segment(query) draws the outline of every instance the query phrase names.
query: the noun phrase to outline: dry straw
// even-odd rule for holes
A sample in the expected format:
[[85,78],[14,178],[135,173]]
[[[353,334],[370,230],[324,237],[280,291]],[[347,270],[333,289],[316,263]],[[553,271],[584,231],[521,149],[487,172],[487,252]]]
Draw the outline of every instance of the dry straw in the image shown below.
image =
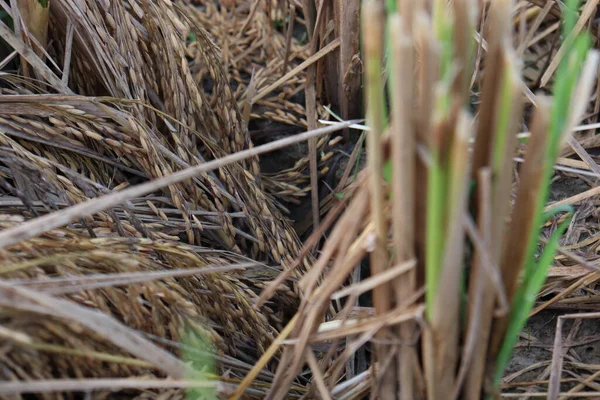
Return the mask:
[[[49,20],[46,36],[42,38],[17,2],[4,5],[13,18],[16,33],[3,23],[1,36],[20,56],[21,74],[4,73],[0,103],[0,169],[2,230],[8,233],[19,224],[152,179],[157,179],[254,147],[241,110],[245,102],[263,107],[259,115],[288,124],[306,126],[303,108],[291,100],[303,83],[307,56],[297,39],[288,42],[288,63],[297,68],[295,73],[273,86],[272,72],[282,68],[283,46],[272,48],[267,54],[252,46],[253,38],[273,37],[271,9],[264,4],[251,10],[223,10],[223,18],[234,23],[219,33],[205,31],[214,9],[186,3],[143,0],[124,3],[87,1],[52,2],[41,10]],[[56,307],[84,307],[98,310],[109,325],[126,327],[131,341],[119,341],[117,332],[99,328],[100,319],[83,324],[82,315],[3,301],[3,334],[12,345],[3,355],[3,381],[80,377],[183,376],[181,338],[190,330],[214,345],[213,354],[230,373],[231,379],[241,378],[251,362],[265,350],[286,318],[284,311],[295,308],[298,300],[291,284],[280,285],[276,292],[277,300],[256,309],[257,292],[281,270],[293,264],[302,244],[280,210],[286,210],[277,201],[306,196],[308,161],[300,160],[294,167],[271,176],[260,174],[257,152],[164,187],[72,222],[69,227],[56,229],[3,248],[0,259],[3,287],[17,286],[21,296],[33,296],[30,287],[42,290],[36,301],[57,298]],[[214,42],[231,36],[233,30],[241,35],[233,52],[222,54]],[[330,160],[328,133],[318,141],[320,171]],[[255,90],[262,98],[244,100],[250,70],[258,67]],[[248,270],[218,268],[247,262],[251,259],[260,261]],[[164,363],[152,354],[163,354],[171,361]],[[259,379],[268,379],[269,372],[259,372]],[[44,53],[38,44],[50,44]],[[303,261],[296,275],[309,264]],[[96,281],[82,280],[85,276],[96,277]]]
[[[587,29],[598,30],[593,18],[598,1],[588,0],[579,9],[538,1],[413,0],[252,1],[70,0],[45,2],[13,0],[1,4],[8,17],[0,21],[3,50],[0,105],[0,335],[4,344],[0,359],[0,393],[35,393],[42,399],[74,398],[74,390],[105,399],[118,394],[134,398],[182,399],[191,388],[209,389],[223,398],[324,398],[481,399],[489,396],[566,398],[597,396],[598,368],[576,351],[584,321],[597,319],[597,313],[576,314],[573,310],[597,311],[597,228],[588,222],[596,215],[595,187],[546,206],[553,167],[586,182],[600,171],[588,149],[599,143],[592,131],[600,106],[600,83],[594,81],[599,56],[588,52]],[[551,310],[571,311],[558,320],[553,356],[501,378],[527,317]],[[309,139],[305,154],[270,173],[262,173],[258,155]],[[351,126],[365,130],[352,150],[331,134]],[[313,211],[291,228],[287,207],[309,201]],[[323,197],[319,183],[338,171],[344,173]],[[365,105],[366,126],[340,121],[358,117]],[[542,86],[555,91],[552,97],[533,92]],[[545,345],[528,333],[529,346]],[[298,236],[314,229],[304,244]],[[307,128],[308,133],[276,140]],[[357,168],[366,152],[367,168]],[[336,161],[348,157],[344,170]]]

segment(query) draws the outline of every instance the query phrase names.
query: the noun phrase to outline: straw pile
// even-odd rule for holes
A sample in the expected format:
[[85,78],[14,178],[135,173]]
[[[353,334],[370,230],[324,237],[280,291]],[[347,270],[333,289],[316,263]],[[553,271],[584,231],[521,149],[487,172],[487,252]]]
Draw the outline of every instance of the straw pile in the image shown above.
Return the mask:
[[[252,147],[247,124],[259,114],[245,115],[254,105],[261,106],[260,117],[305,127],[304,109],[289,100],[304,84],[301,73],[264,92],[284,60],[283,34],[257,31],[259,25],[270,26],[265,5],[244,11],[251,23],[240,29],[245,20],[239,14],[229,25],[207,24],[214,16],[214,6],[158,1],[107,2],[73,1],[50,2],[46,31],[35,28],[35,17],[20,3],[7,10],[13,15],[14,32],[2,21],[2,39],[16,52],[6,55],[0,100],[0,196],[1,230],[7,230],[24,222],[145,181],[158,178]],[[30,301],[17,301],[3,292],[1,380],[22,381],[49,379],[181,375],[173,372],[176,359],[162,348],[181,356],[182,336],[189,331],[206,341],[220,361],[219,366],[239,375],[271,342],[289,310],[294,311],[298,300],[291,285],[279,285],[276,301],[259,309],[253,306],[260,288],[296,260],[301,243],[283,214],[282,200],[292,200],[307,195],[306,159],[278,174],[262,175],[256,155],[143,196],[36,237],[4,248],[0,252],[0,271],[6,290],[19,287],[16,297],[25,296]],[[105,319],[85,320],[86,310],[68,314],[46,296],[102,312],[119,331],[107,330]],[[236,51],[222,55],[212,39],[225,39],[235,30],[241,38]],[[295,67],[307,57],[294,38],[287,64]],[[252,40],[269,35],[278,45],[265,54]],[[250,83],[264,100],[245,99]],[[319,149],[328,152],[327,135],[319,141]],[[159,363],[156,354],[168,355],[170,363]],[[223,28],[212,36],[203,26]],[[281,94],[266,98],[275,87]],[[251,69],[258,69],[251,84]],[[322,168],[330,156],[322,155]],[[61,398],[65,393],[45,397]]]

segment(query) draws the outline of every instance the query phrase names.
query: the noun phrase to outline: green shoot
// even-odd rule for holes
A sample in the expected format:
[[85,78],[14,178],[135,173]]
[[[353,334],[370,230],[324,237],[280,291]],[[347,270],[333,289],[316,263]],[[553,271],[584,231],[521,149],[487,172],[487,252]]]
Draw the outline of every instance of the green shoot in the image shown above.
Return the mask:
[[390,15],[396,12],[397,12],[397,0],[386,0],[386,7],[388,15]]
[[503,167],[505,147],[510,127],[512,104],[512,84],[511,75],[513,72],[507,68],[504,72],[499,103],[499,108],[497,116],[496,129],[494,140],[492,166],[493,176],[495,177],[500,174]]
[[[588,34],[582,34],[577,37],[559,67],[555,84],[555,93],[551,111],[550,124],[541,180],[540,191],[536,200],[536,211],[533,217],[533,225],[528,237],[526,255],[522,281],[514,298],[507,330],[496,363],[494,382],[498,385],[517,339],[519,333],[522,329],[533,306],[537,295],[544,281],[558,246],[558,240],[567,227],[569,218],[560,225],[549,241],[538,261],[535,261],[535,254],[538,243],[539,233],[545,217],[543,210],[548,198],[549,188],[549,183],[553,173],[553,166],[560,150],[560,145],[570,113],[570,103],[584,63],[591,46],[591,42]],[[569,12],[566,13],[563,27],[565,38],[573,28],[576,18],[574,11],[578,2],[569,0],[568,5]],[[561,208],[552,211],[561,212],[566,210]]]
[[425,257],[426,269],[425,273],[426,281],[426,311],[429,318],[431,318],[437,293],[445,245],[446,223],[447,216],[445,212],[451,205],[446,203],[447,190],[450,168],[448,157],[444,156],[445,148],[445,137],[448,133],[444,127],[449,115],[451,100],[451,71],[454,52],[453,31],[453,20],[447,17],[449,11],[444,0],[435,0],[433,8],[433,14],[434,32],[440,46],[440,63],[438,72],[441,79],[439,83],[434,114],[433,131],[429,149],[430,159],[427,195],[426,230],[426,244]]
[[447,82],[450,78],[455,48],[453,18],[451,14],[452,9],[448,7],[445,0],[437,0],[434,2],[433,17],[435,37],[436,37],[441,46],[440,53],[440,76],[443,82]]
[[568,217],[562,222],[551,236],[537,263],[532,263],[533,268],[529,274],[525,276],[515,296],[511,313],[509,327],[497,359],[494,380],[495,385],[499,385],[501,379],[512,354],[519,335],[525,326],[530,313],[534,306],[537,295],[545,281],[549,270],[559,245],[559,240],[565,232],[571,221],[573,214],[572,207],[558,207],[552,211],[552,215],[566,211],[568,212]]
[[442,258],[442,250],[444,247],[444,212],[445,188],[446,180],[444,168],[441,164],[439,151],[436,149],[431,149],[431,156],[429,174],[429,180],[427,198],[427,215],[426,238],[427,242],[426,251],[426,309],[429,317],[432,313],[436,296]]
[[577,21],[577,11],[579,4],[580,0],[566,0],[564,9],[563,10],[563,34],[565,38],[569,33],[573,31]]
[[[216,369],[213,357],[211,356],[212,347],[208,339],[196,332],[192,329],[188,328],[183,336],[182,341],[184,345],[183,359],[190,364],[192,372],[188,379],[197,380],[201,382],[215,379],[216,375]],[[217,395],[214,388],[197,388],[187,390],[186,397],[191,400],[200,398],[209,399],[216,399]]]

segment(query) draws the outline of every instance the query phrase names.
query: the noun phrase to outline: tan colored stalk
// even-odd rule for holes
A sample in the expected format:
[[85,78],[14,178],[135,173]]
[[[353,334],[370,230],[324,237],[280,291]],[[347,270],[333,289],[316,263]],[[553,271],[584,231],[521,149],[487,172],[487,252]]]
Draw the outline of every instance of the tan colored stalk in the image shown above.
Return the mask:
[[[469,296],[467,330],[456,387],[453,394],[453,399],[458,399],[461,393],[461,387],[463,380],[467,378],[464,394],[466,399],[471,398],[475,400],[480,400],[481,382],[485,369],[485,362],[473,367],[472,362],[480,359],[485,361],[485,351],[487,347],[487,336],[482,324],[484,304],[483,299],[489,297],[493,306],[494,296],[484,296],[484,293],[491,293],[487,290],[489,283],[484,272],[480,253],[476,251],[471,274]],[[485,246],[489,246],[491,239],[491,168],[481,168],[478,175],[478,228]],[[483,354],[476,353],[483,348]],[[476,376],[468,376],[467,371]]]
[[[510,18],[511,6],[510,1],[498,1],[490,4],[486,36],[488,43],[488,49],[485,61],[485,69],[483,77],[482,100],[479,113],[478,132],[474,148],[473,175],[482,168],[492,167],[494,148],[494,128],[497,122],[496,117],[497,101],[506,65],[502,60],[505,50],[502,44],[503,38],[510,37],[511,22]],[[494,297],[484,296],[479,315],[474,315],[471,308],[470,313],[469,326],[479,325],[480,334],[475,345],[469,374],[467,374],[464,394],[466,399],[471,400],[479,399],[485,370],[487,339],[492,319],[491,312],[494,305]],[[481,284],[485,286],[492,283],[484,275],[484,271],[476,266],[471,272],[471,280],[475,285],[471,292],[470,296],[475,296],[473,302],[477,301],[477,287]],[[495,229],[504,225],[504,220],[496,221]],[[497,244],[503,242],[500,240],[490,242]],[[481,200],[474,203],[477,209]],[[479,322],[475,321],[479,317],[484,319]],[[499,262],[496,255],[495,261]],[[478,283],[483,279],[484,283]],[[507,189],[505,194],[510,193]]]
[[[317,144],[317,138],[313,138],[308,140],[309,154],[310,178],[313,230],[317,230],[320,222],[319,188],[318,179]],[[317,129],[317,64],[312,64],[308,67],[305,88],[305,97],[307,124],[309,129]],[[319,44],[319,35],[318,31],[324,20],[320,18],[315,17],[315,21],[309,24],[308,30],[313,23],[315,25],[312,39],[310,42],[310,56],[315,55]],[[311,8],[307,4],[305,10]]]
[[[433,34],[430,18],[424,10],[416,10],[413,28],[416,47],[417,83],[416,131],[417,143],[421,145],[428,143],[431,132],[431,116],[433,112],[434,92],[433,86],[438,77],[439,53]],[[417,287],[425,284],[426,222],[428,175],[427,160],[417,156],[415,175],[416,184],[415,191],[415,251],[418,262]],[[426,390],[428,398],[434,399],[434,392],[435,376],[431,333],[431,329],[423,329],[423,364]]]
[[467,209],[469,172],[469,143],[472,136],[472,119],[465,113],[461,113],[458,117],[454,136],[449,155],[448,204],[447,234],[443,257],[438,289],[431,323],[435,342],[435,364],[437,380],[436,385],[436,390],[441,396],[445,393],[451,393],[454,387],[456,366],[458,356],[459,324],[460,287],[463,273],[464,230],[463,219]]
[[[414,50],[411,38],[407,32],[401,16],[397,14],[388,19],[391,37],[395,39],[391,49],[394,67],[392,83],[392,135],[391,139],[392,151],[392,173],[391,177],[392,195],[393,240],[397,264],[414,258],[414,217],[415,195],[414,188],[415,182],[414,173],[416,158],[415,131],[412,115],[413,84],[413,56]],[[415,332],[415,326],[411,323],[405,323],[398,329],[401,343],[398,359],[398,367],[400,390],[399,399],[414,399],[414,371],[416,367],[416,351],[411,345]],[[402,306],[413,294],[416,288],[416,273],[413,269],[395,279],[393,283],[394,296],[397,306]]]
[[[13,18],[14,21],[22,21],[25,29],[21,30],[20,22],[15,23],[15,33],[23,38],[23,43],[30,43],[35,54],[43,60],[43,55],[47,43],[47,39],[49,15],[49,2],[44,5],[38,0],[11,0],[11,7],[14,13]],[[21,67],[23,76],[30,76],[31,72],[24,56],[21,54]],[[34,39],[42,48],[33,45]]]
[[[50,4],[50,0],[44,6],[40,0],[17,0],[18,7],[25,26],[31,35],[38,41],[41,46],[45,49],[47,42],[48,27]],[[36,54],[41,57],[43,53],[42,49],[35,49]]]
[[[538,106],[534,115],[530,138],[527,149],[527,156],[521,170],[517,196],[510,226],[506,232],[503,253],[500,265],[508,300],[512,301],[525,260],[529,233],[532,229],[533,217],[537,204],[537,194],[540,190],[545,159],[546,155],[545,151],[550,115],[550,99],[539,96],[538,101]],[[494,360],[502,343],[508,322],[508,318],[504,317],[494,321],[488,357]]]
[[474,0],[454,0],[453,7],[454,15],[455,19],[454,28],[455,61],[459,70],[457,78],[454,83],[454,90],[460,100],[464,103],[469,100],[469,87],[473,69],[474,59],[473,32],[475,29],[476,18],[478,8]]
[[473,152],[473,174],[482,167],[490,165],[490,156],[492,153],[493,137],[492,132],[494,131],[496,104],[497,95],[501,81],[501,69],[503,65],[501,61],[502,43],[502,38],[510,37],[510,21],[511,5],[509,0],[499,0],[490,4],[486,36],[488,43],[488,48],[485,60],[485,70],[483,76],[483,82],[481,104],[479,111],[478,126],[478,130]]
[[[492,261],[497,264],[501,256],[502,247],[504,243],[503,238],[507,228],[506,222],[511,210],[510,206],[513,177],[512,169],[514,156],[517,149],[517,133],[520,126],[523,112],[523,98],[520,92],[522,84],[518,62],[513,51],[504,45],[505,59],[503,63],[504,78],[510,80],[509,87],[511,100],[510,119],[503,149],[496,150],[501,155],[501,159],[497,160],[491,159],[498,165],[493,165],[492,208],[493,224],[491,250]],[[501,123],[497,119],[496,126]]]
[[402,16],[403,24],[405,24],[405,28],[407,33],[412,34],[415,15],[416,10],[421,10],[422,4],[422,0],[397,0],[398,2],[397,8],[400,15]]
[[416,63],[418,67],[417,72],[417,102],[418,106],[417,121],[417,129],[419,141],[425,144],[428,139],[431,122],[431,116],[433,112],[434,94],[433,86],[438,77],[439,53],[439,49],[434,38],[432,30],[431,21],[428,15],[422,11],[417,11],[415,17],[414,34],[417,50],[417,58]]
[[[428,139],[431,122],[431,118],[433,103],[433,83],[437,78],[439,53],[434,40],[429,17],[423,10],[416,9],[413,28],[416,51],[415,63],[417,72],[415,93],[416,99],[413,109],[415,124],[417,145],[425,145]],[[417,287],[424,285],[425,258],[426,214],[428,176],[426,161],[423,157],[417,157],[415,173],[415,205],[414,209],[415,215],[415,253],[419,264],[417,270]]]
[[[313,230],[317,229],[319,225],[319,194],[317,152],[317,142],[318,138],[312,138],[308,140],[309,153],[310,175],[312,212],[313,224]],[[317,129],[316,100],[316,65],[311,65],[308,70],[307,79],[305,90],[308,130]]]
[[[504,59],[498,70],[498,78],[510,79],[510,88],[512,109],[509,130],[506,134],[505,146],[502,152],[503,156],[499,163],[500,167],[494,170],[492,189],[492,228],[489,239],[490,252],[494,265],[499,265],[504,237],[506,229],[506,220],[510,212],[510,198],[512,181],[512,159],[516,150],[516,132],[521,119],[522,108],[521,81],[517,75],[516,64],[513,54],[505,47],[501,54]],[[466,381],[465,392],[465,398],[474,400],[479,399],[484,377],[488,342],[493,316],[495,301],[495,297],[483,294],[493,292],[493,285],[491,277],[479,263],[475,260],[476,265],[471,272],[471,282],[476,282],[476,285],[470,293],[469,298],[474,297],[471,303],[477,303],[480,310],[479,314],[470,313],[470,324],[479,326],[477,340]],[[489,167],[493,166],[494,148],[490,149]],[[477,289],[478,285],[482,286],[482,291],[478,294]],[[499,120],[494,123],[498,126]],[[498,104],[495,108],[499,108]]]
[[292,1],[288,8],[289,10],[287,15],[289,19],[287,25],[286,30],[285,47],[285,51],[283,61],[282,77],[287,71],[291,49],[291,43],[294,30],[295,19],[296,13],[296,5]]
[[[384,12],[381,2],[370,0],[363,3],[362,18],[363,39],[366,68],[366,97],[367,121],[371,129],[367,136],[367,157],[370,176],[371,202],[371,217],[374,225],[372,249],[370,256],[371,273],[375,275],[384,271],[388,263],[388,258],[386,246],[387,240],[387,228],[386,217],[384,213],[383,160],[381,142],[381,136],[383,132],[383,87],[380,67],[384,49]],[[380,371],[381,384],[374,387],[380,399],[395,399],[395,372],[393,366],[384,371]],[[373,290],[373,301],[377,315],[388,312],[391,307],[391,294],[389,284],[383,284]],[[377,359],[380,364],[387,358],[391,350],[389,345],[377,344],[376,349]],[[379,339],[384,339],[388,337],[389,330],[382,330],[375,336]]]
[[316,5],[314,0],[302,0],[302,7],[305,17],[304,16],[305,21],[308,39],[311,42],[317,18],[317,14]]
[[[360,28],[360,0],[334,0],[334,20],[340,39],[340,43],[337,76],[338,80],[339,100],[339,104],[341,116],[344,120],[357,118],[360,111],[360,101],[358,101],[361,95],[361,84],[359,62],[358,56],[359,52],[359,37],[358,33]],[[344,135],[347,140],[349,134],[349,130],[344,130]]]

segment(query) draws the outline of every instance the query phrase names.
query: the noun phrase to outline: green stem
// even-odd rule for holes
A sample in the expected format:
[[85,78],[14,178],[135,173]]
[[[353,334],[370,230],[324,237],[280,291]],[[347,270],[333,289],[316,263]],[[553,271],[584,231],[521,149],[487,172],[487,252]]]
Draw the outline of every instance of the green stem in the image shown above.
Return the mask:
[[431,163],[430,167],[427,197],[426,236],[426,308],[428,316],[431,317],[437,292],[442,258],[442,250],[444,247],[444,225],[445,173],[439,159],[440,157],[437,149],[431,149]]

